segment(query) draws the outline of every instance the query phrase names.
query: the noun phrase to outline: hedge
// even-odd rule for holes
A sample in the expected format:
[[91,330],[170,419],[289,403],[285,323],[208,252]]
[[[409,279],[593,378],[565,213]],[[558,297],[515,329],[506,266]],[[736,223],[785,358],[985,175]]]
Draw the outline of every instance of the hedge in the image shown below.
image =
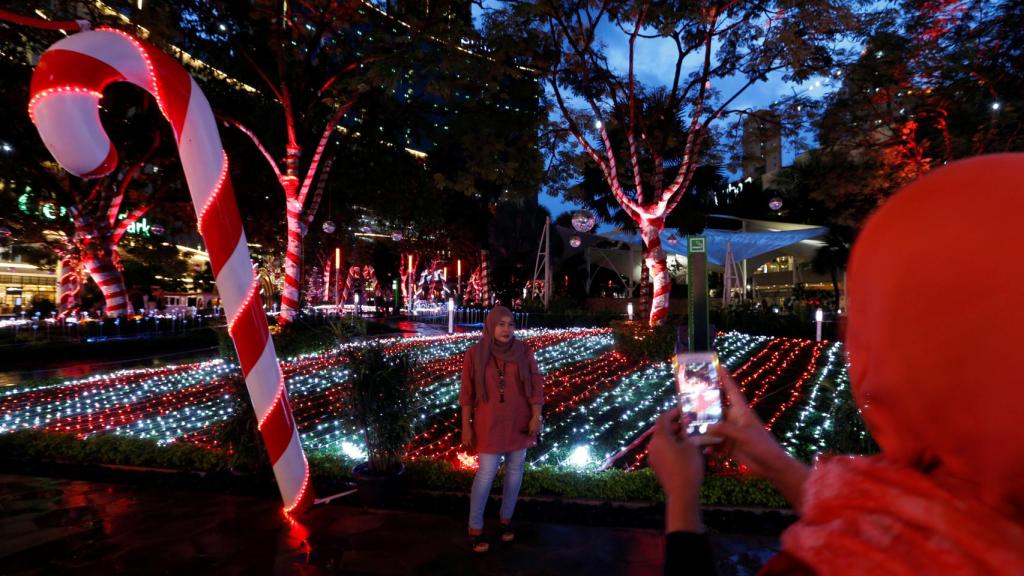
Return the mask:
[[[187,443],[177,443],[161,446],[152,440],[106,435],[80,439],[72,434],[23,430],[0,436],[0,452],[6,460],[47,461],[63,463],[119,465],[205,472],[227,472],[230,468],[230,457],[222,451],[203,448]],[[529,467],[525,473],[521,490],[522,495],[577,499],[653,502],[663,501],[663,495],[651,469],[628,472],[616,469],[601,471],[580,471],[554,466]],[[701,501],[708,506],[762,507],[783,508],[788,506],[784,499],[763,480],[740,476],[707,476],[701,488]],[[456,468],[447,462],[431,460],[417,460],[406,463],[406,477],[410,486],[417,489],[453,492],[469,492],[474,472]],[[351,469],[357,462],[335,454],[319,451],[308,454],[314,485],[336,486],[351,480]],[[501,492],[500,476],[494,487],[494,492]]]

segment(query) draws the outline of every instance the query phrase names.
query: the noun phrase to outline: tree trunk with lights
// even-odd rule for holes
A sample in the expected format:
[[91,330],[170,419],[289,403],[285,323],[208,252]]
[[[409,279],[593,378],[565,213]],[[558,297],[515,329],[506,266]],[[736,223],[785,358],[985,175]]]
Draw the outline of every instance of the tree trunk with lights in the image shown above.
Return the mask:
[[284,280],[279,321],[284,324],[292,321],[301,309],[301,289],[304,239],[318,209],[333,161],[333,156],[327,158],[317,180],[317,186],[313,195],[308,194],[329,140],[345,112],[355,103],[355,97],[335,109],[324,128],[317,147],[300,186],[299,166],[302,150],[297,141],[296,124],[292,110],[291,101],[285,85],[275,86],[263,75],[283,106],[289,141],[284,159],[285,172],[281,172],[276,162],[253,132],[237,121],[230,119],[226,120],[247,135],[253,141],[277,177],[285,197],[286,211],[287,248],[284,264]]
[[152,197],[147,197],[143,203],[121,218],[121,208],[132,184],[159,145],[159,137],[155,137],[151,147],[139,162],[128,168],[115,188],[110,178],[101,180],[92,189],[88,197],[83,200],[77,198],[70,209],[74,226],[74,235],[65,248],[59,250],[63,266],[66,260],[71,275],[62,274],[60,304],[64,315],[71,312],[74,300],[75,291],[76,257],[100,289],[104,297],[106,316],[117,317],[127,315],[130,310],[118,249],[119,244],[131,225],[147,213],[153,203]]
[[60,258],[60,272],[58,280],[58,294],[57,298],[58,308],[58,317],[62,318],[75,315],[80,307],[79,295],[81,290],[82,262],[76,248],[69,244],[57,250]]

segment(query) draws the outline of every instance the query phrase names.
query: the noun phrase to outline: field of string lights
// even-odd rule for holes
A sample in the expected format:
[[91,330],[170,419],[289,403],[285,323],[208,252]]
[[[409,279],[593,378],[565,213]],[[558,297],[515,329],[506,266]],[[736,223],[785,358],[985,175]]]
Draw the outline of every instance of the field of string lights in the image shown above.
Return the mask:
[[[518,334],[532,347],[546,380],[545,430],[540,444],[527,455],[533,464],[555,464],[589,470],[613,467],[632,469],[645,466],[644,435],[659,414],[674,404],[671,368],[667,363],[632,363],[615,350],[610,329],[524,330]],[[238,366],[220,359],[199,363],[104,373],[43,386],[10,388],[0,393],[0,434],[27,429],[72,433],[82,438],[107,434],[153,439],[161,444],[185,442],[216,449],[220,430],[241,406],[234,394]],[[722,361],[765,422],[791,452],[805,457],[824,447],[831,407],[848,386],[844,356],[838,343],[726,333],[715,340]],[[461,467],[473,467],[474,459],[461,452],[457,401],[463,354],[479,335],[472,334],[383,340],[389,352],[410,351],[419,361],[415,376],[419,410],[408,452],[410,459],[443,459]],[[363,456],[363,439],[342,399],[349,373],[338,349],[281,361],[302,441],[307,451],[341,453],[356,461]]]

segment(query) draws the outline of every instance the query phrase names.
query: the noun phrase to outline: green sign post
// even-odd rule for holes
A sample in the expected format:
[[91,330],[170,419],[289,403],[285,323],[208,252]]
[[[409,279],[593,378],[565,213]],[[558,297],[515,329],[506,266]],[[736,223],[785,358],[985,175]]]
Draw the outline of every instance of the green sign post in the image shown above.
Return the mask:
[[688,265],[687,269],[688,287],[688,334],[690,351],[710,351],[709,309],[706,238],[701,236],[690,236],[688,240]]

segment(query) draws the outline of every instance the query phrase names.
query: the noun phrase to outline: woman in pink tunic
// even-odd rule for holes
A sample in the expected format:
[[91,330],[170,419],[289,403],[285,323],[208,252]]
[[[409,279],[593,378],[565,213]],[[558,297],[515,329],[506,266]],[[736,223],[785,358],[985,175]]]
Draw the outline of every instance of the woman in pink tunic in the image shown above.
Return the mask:
[[505,460],[505,474],[500,519],[502,527],[501,539],[506,542],[514,540],[511,519],[522,480],[526,449],[535,445],[541,426],[541,411],[544,399],[543,381],[532,352],[523,342],[515,338],[513,315],[507,308],[497,306],[488,314],[480,341],[469,349],[465,355],[460,396],[462,415],[462,444],[478,453],[479,467],[472,487],[469,520],[469,531],[474,551],[485,552],[490,547],[482,534],[484,509],[501,460]]

